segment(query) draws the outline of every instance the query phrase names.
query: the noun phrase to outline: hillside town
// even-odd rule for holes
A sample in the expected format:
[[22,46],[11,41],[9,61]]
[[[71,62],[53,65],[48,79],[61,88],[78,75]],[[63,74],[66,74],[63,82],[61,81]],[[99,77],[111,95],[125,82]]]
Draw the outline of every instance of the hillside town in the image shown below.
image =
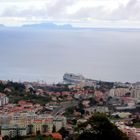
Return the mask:
[[25,136],[32,137],[38,135],[38,133],[47,137],[51,137],[53,139],[70,139],[70,137],[80,132],[75,129],[81,124],[84,123],[91,118],[94,113],[99,113],[106,114],[111,123],[112,123],[122,132],[127,136],[129,140],[140,140],[140,83],[130,83],[112,82],[100,81],[89,79],[83,78],[85,76],[66,73],[63,77],[64,82],[56,84],[52,84],[33,82],[17,82],[0,80],[0,138],[5,139],[6,137],[11,138],[18,136]]

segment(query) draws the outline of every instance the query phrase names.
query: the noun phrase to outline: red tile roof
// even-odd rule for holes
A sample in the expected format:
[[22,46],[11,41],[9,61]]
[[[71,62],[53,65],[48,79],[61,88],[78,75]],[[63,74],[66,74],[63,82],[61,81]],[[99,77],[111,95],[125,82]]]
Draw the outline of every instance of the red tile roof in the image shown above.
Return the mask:
[[61,140],[62,139],[62,135],[59,133],[51,133],[50,135],[55,139],[60,139]]

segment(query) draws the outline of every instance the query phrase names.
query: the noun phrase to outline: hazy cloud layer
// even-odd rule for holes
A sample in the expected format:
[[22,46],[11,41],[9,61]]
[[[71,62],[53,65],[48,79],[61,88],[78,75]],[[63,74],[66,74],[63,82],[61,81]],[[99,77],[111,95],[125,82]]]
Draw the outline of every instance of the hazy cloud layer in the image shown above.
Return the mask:
[[120,4],[118,7],[118,8],[111,10],[107,9],[105,6],[91,7],[90,8],[88,7],[80,8],[77,12],[72,15],[73,17],[78,18],[98,19],[103,20],[140,20],[140,1],[136,0],[130,0],[126,5]]
[[140,20],[140,1],[138,0],[131,0],[124,6],[125,5],[120,5],[118,9],[114,10],[111,15],[111,19],[125,19],[136,20]]
[[48,17],[52,18],[60,16],[59,18],[63,18],[62,15],[67,15],[66,8],[74,4],[76,2],[73,0],[64,0],[66,1],[58,0],[53,0],[53,2],[50,1],[40,0],[41,1],[35,0],[35,3],[28,3],[33,1],[31,1],[25,2],[21,4],[18,2],[19,3],[14,2],[14,3],[5,7],[1,13],[1,16],[4,17],[26,17],[24,18],[33,17],[38,17],[42,18],[46,17],[46,18]]
[[0,17],[3,18],[8,17],[12,18],[12,17],[28,19],[28,20],[34,18],[34,20],[43,19],[41,20],[47,21],[45,20],[60,21],[75,21],[79,22],[82,20],[88,20],[89,22],[95,20],[108,21],[112,21],[117,20],[115,21],[125,20],[132,21],[134,20],[140,22],[140,0],[123,0],[125,1],[117,0],[88,0],[53,0],[53,2],[50,0],[23,0],[25,1],[19,0],[15,0],[11,2],[10,0],[3,0],[1,1],[0,2],[0,9],[1,7],[0,13]]

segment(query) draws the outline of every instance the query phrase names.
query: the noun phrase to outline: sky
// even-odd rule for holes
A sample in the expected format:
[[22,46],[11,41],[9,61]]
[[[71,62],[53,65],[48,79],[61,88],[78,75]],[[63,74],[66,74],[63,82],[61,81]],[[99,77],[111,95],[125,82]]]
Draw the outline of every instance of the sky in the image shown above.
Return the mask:
[[3,24],[9,26],[20,26],[24,24],[40,23],[45,22],[53,22],[59,24],[63,24],[68,23],[74,25],[72,26],[89,27],[140,27],[140,0],[0,0],[0,24]]

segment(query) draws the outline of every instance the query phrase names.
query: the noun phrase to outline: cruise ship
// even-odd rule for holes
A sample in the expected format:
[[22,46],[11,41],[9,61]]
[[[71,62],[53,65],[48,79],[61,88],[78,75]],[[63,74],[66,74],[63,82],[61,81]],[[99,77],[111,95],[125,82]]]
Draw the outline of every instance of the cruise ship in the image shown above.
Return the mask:
[[78,75],[71,73],[65,73],[63,77],[63,80],[65,84],[77,84],[81,82],[87,80],[83,77],[85,76],[79,75]]

